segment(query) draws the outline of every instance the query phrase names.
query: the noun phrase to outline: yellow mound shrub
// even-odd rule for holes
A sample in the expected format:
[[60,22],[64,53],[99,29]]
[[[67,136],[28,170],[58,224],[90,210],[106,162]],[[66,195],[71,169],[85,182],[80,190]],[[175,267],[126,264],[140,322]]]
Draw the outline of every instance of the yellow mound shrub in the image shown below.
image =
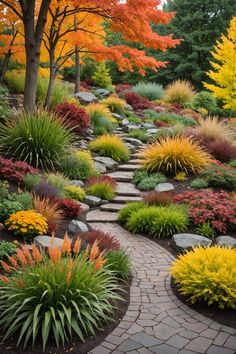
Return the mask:
[[121,138],[115,135],[113,135],[105,134],[95,139],[91,142],[90,143],[89,147],[91,151],[97,152],[99,155],[113,158],[116,161],[127,161],[129,158],[130,154],[128,149]]
[[164,100],[169,103],[177,103],[184,104],[184,103],[192,101],[194,97],[195,93],[193,85],[188,81],[186,80],[176,80],[167,86],[164,96]]

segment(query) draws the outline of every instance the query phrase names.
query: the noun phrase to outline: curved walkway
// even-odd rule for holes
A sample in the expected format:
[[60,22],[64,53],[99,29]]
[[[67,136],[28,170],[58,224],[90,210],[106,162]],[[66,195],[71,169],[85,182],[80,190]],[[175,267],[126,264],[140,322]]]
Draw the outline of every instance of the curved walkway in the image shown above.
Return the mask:
[[171,263],[174,258],[171,254],[154,242],[142,236],[131,234],[115,223],[89,223],[96,229],[101,229],[106,232],[110,232],[116,237],[131,256],[133,268],[133,281],[132,281],[130,302],[128,310],[120,323],[112,333],[98,346],[88,353],[93,354],[120,354],[124,353],[135,354],[149,354],[153,353],[164,354],[191,354],[196,353],[219,354],[232,354],[236,353],[236,330],[217,323],[197,313],[181,302],[173,293],[170,286],[170,277],[168,271]]

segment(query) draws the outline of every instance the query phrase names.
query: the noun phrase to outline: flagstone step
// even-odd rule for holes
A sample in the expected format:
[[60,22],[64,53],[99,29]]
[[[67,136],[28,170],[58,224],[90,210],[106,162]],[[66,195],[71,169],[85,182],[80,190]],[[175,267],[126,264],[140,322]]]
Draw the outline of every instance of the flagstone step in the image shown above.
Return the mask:
[[130,171],[117,171],[112,173],[106,174],[109,176],[113,178],[117,181],[125,182],[129,182],[132,181],[134,172]]
[[134,196],[125,196],[119,195],[112,199],[114,200],[110,201],[113,203],[123,203],[125,204],[129,202],[133,202],[142,201],[143,199],[142,197]]
[[119,171],[134,171],[140,168],[142,166],[139,164],[122,164],[124,165],[119,165],[117,169]]
[[117,182],[116,193],[117,195],[128,196],[140,196],[141,193],[140,192],[134,185],[134,184],[131,183]]
[[121,209],[125,207],[125,204],[111,203],[107,203],[109,204],[105,204],[100,207],[101,210],[105,211],[116,212],[121,210]]
[[131,158],[128,162],[128,163],[133,164],[139,164],[140,163],[140,159],[136,158],[132,159]]
[[88,212],[86,216],[86,221],[89,222],[116,222],[118,213],[116,212],[107,211],[97,210],[93,210],[89,212]]

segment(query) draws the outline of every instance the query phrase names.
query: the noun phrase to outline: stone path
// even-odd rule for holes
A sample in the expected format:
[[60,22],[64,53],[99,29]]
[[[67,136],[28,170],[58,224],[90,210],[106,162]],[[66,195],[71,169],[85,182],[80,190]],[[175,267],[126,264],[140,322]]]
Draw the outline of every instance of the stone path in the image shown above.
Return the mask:
[[134,169],[138,168],[137,152],[135,152],[131,160],[125,165],[117,166],[116,171],[108,174],[117,180],[116,197],[109,203],[102,206],[98,209],[90,211],[87,215],[87,220],[92,227],[112,234],[120,241],[124,248],[130,255],[132,262],[132,272],[133,278],[130,293],[130,304],[124,317],[114,331],[98,346],[88,353],[93,354],[121,354],[125,353],[134,354],[195,354],[199,353],[216,354],[236,354],[236,330],[217,323],[199,314],[184,304],[174,295],[170,286],[170,278],[169,271],[170,265],[174,258],[168,251],[152,241],[140,235],[133,235],[116,223],[117,213],[127,202],[141,200],[141,194],[131,182]]

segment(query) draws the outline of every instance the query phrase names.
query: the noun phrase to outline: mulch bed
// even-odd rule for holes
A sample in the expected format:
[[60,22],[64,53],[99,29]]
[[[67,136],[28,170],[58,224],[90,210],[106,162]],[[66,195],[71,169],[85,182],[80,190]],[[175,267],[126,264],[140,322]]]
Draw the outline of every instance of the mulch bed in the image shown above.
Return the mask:
[[[116,309],[112,318],[115,320],[103,325],[103,329],[96,331],[96,336],[87,338],[86,342],[84,343],[77,339],[78,338],[73,337],[70,343],[65,345],[65,347],[58,349],[54,343],[48,342],[45,352],[42,352],[42,344],[40,341],[36,342],[34,349],[29,346],[24,350],[22,346],[16,347],[17,339],[18,337],[16,336],[7,341],[3,344],[0,344],[0,353],[9,354],[55,354],[74,353],[85,354],[87,353],[102,342],[118,325],[120,323],[126,312],[129,304],[130,298],[130,294],[131,278],[125,282],[120,282],[120,287],[122,290],[120,294],[124,300],[116,302]],[[4,337],[0,335],[0,341]]]
[[201,303],[192,304],[188,301],[186,297],[180,294],[178,288],[173,279],[171,279],[171,287],[174,294],[183,302],[192,309],[210,319],[223,325],[228,326],[234,328],[236,328],[236,310],[231,309],[227,308],[223,309],[224,310],[220,309],[215,305],[207,306],[207,304]]

